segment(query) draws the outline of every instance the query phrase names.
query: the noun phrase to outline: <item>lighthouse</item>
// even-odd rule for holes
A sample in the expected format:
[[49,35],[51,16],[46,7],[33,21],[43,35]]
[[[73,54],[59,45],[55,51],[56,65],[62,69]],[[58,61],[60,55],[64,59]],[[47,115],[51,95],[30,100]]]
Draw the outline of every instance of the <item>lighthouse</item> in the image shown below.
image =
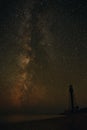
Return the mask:
[[74,93],[73,86],[71,84],[69,87],[70,98],[71,104],[71,112],[74,112]]

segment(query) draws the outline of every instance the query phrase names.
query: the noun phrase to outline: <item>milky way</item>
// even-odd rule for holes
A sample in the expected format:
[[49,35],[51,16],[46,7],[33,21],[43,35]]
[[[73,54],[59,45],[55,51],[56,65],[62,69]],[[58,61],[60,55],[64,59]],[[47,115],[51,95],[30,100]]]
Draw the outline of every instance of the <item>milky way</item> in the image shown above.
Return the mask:
[[[19,18],[20,24],[18,30],[18,39],[17,43],[19,47],[19,52],[18,52],[16,60],[19,70],[16,74],[16,81],[14,86],[12,87],[11,92],[11,96],[12,104],[20,107],[25,105],[26,106],[29,102],[30,106],[35,105],[39,102],[45,98],[47,89],[45,87],[44,89],[40,83],[40,87],[36,80],[35,83],[33,83],[36,78],[38,78],[38,76],[35,69],[34,68],[36,67],[31,68],[28,66],[35,66],[35,65],[37,61],[37,65],[38,67],[38,63],[37,58],[38,58],[37,53],[35,48],[40,44],[38,40],[37,39],[39,32],[37,36],[33,35],[34,33],[37,34],[38,27],[38,21],[34,22],[36,23],[33,23],[33,18],[35,21],[35,16],[37,20],[39,19],[38,18],[38,14],[34,14],[36,15],[34,16],[32,16],[32,9],[29,9],[25,6],[22,11],[17,9],[17,17],[20,17],[20,14],[22,18],[20,20]],[[34,41],[33,39],[37,40],[35,43],[37,45],[32,45],[34,44]],[[33,30],[36,25],[37,30]],[[40,67],[39,65],[38,69]],[[33,6],[32,8],[34,8]],[[38,47],[37,49],[39,49]],[[35,76],[35,79],[34,78]]]

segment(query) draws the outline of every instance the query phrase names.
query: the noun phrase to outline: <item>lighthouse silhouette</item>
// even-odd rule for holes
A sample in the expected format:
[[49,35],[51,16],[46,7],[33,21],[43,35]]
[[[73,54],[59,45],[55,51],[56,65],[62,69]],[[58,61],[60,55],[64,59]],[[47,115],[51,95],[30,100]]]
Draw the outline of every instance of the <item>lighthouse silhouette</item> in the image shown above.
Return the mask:
[[74,112],[74,93],[73,86],[71,84],[69,87],[70,98],[71,104],[71,112]]

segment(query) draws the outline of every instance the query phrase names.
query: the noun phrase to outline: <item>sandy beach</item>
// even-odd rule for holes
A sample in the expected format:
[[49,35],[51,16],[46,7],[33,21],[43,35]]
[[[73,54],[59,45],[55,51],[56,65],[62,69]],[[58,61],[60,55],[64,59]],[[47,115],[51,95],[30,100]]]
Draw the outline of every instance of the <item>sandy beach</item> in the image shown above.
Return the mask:
[[28,120],[25,121],[21,120],[17,122],[4,122],[0,123],[0,129],[3,130],[86,130],[87,128],[87,114],[82,114],[82,113],[80,114],[76,114],[64,116],[55,117],[43,119],[33,120],[29,121],[31,120],[28,121]]

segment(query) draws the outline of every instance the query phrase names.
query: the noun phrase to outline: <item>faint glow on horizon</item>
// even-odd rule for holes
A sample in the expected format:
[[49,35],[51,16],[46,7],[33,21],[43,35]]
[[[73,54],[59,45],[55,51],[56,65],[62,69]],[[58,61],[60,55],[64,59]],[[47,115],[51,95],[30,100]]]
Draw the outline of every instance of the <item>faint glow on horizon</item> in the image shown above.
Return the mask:
[[10,102],[13,107],[19,107],[17,108],[21,107],[21,102],[22,104],[21,99],[23,95],[22,91],[21,90],[19,85],[16,86],[15,85],[12,89],[10,97],[11,95],[11,97],[10,101],[12,102]]

